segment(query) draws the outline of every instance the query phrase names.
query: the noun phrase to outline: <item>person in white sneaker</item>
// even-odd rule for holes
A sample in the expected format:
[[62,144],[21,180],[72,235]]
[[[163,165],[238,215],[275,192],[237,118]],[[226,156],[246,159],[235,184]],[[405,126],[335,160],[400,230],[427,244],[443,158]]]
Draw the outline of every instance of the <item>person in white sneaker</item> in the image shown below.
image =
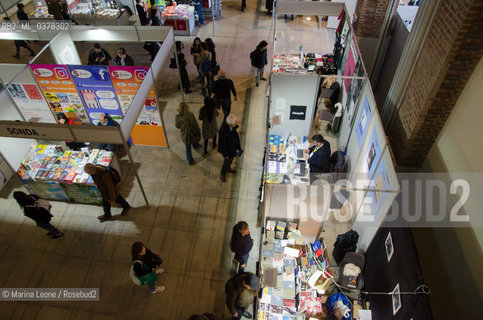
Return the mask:
[[165,287],[163,286],[155,286],[155,283],[158,279],[158,274],[164,273],[164,269],[157,267],[163,263],[161,258],[148,249],[142,242],[134,242],[131,249],[132,257],[132,261],[134,272],[136,276],[141,281],[141,285],[147,284],[148,290],[153,294],[164,291]]

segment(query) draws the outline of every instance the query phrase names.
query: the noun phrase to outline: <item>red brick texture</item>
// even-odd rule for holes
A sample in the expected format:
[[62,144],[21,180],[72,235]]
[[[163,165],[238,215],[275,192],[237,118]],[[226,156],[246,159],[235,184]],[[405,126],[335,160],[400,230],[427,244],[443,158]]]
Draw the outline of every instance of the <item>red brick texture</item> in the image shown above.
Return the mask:
[[398,165],[414,167],[419,167],[432,147],[471,75],[483,55],[483,2],[479,0],[445,0],[440,3],[419,57],[405,93],[395,122],[388,130],[390,142],[395,154]]
[[[380,34],[385,18],[388,5],[393,1],[391,0],[359,0],[356,7],[355,12],[357,17],[357,21],[354,25],[355,32],[357,37],[369,37],[378,38]],[[389,30],[391,29],[395,16],[397,13],[397,5],[396,5],[394,10],[392,14],[392,18],[391,23]],[[400,3],[397,0],[397,4]]]

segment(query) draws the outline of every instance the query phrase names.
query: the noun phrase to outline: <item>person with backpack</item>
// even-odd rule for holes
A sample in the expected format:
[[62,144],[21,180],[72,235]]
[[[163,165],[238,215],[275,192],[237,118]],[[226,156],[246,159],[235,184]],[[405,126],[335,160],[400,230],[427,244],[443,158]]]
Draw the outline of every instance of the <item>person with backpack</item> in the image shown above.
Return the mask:
[[[208,96],[211,96],[212,92],[212,75],[211,58],[211,54],[208,50],[208,46],[206,42],[201,42],[201,53],[196,56],[199,67],[200,78],[201,88],[202,92],[201,93],[204,98],[206,96],[206,92],[208,89]],[[206,87],[205,84],[205,79],[206,81]]]
[[250,55],[251,65],[256,68],[256,85],[258,88],[259,84],[259,80],[267,81],[265,80],[267,79],[263,77],[264,70],[264,66],[268,64],[267,55],[267,49],[268,43],[264,40],[258,44],[256,48]]
[[112,58],[108,52],[105,49],[101,48],[100,44],[98,43],[94,43],[94,48],[89,52],[88,61],[88,65],[108,65],[110,60],[112,60]]
[[50,223],[51,219],[53,216],[50,212],[51,205],[45,200],[41,199],[37,196],[32,194],[28,195],[21,191],[17,191],[13,193],[13,195],[19,205],[24,211],[24,215],[29,218],[36,222],[37,226],[44,229],[48,231],[47,235],[52,237],[53,239],[57,239],[62,237],[65,235]]
[[232,315],[233,319],[241,319],[242,316],[251,320],[252,316],[246,309],[253,301],[259,287],[259,278],[253,273],[244,272],[236,275],[230,279],[228,281],[225,285],[226,300],[226,304],[229,310]]
[[[87,163],[84,167],[84,171],[89,174],[92,178],[103,198],[102,203],[103,205],[104,215],[97,217],[102,222],[103,222],[112,218],[111,211],[111,203],[116,202],[121,205],[123,209],[120,216],[125,216],[131,208],[128,202],[124,199],[120,193],[118,185],[119,179],[118,173],[115,174],[111,172],[113,168],[96,165],[91,163]],[[114,180],[115,176],[117,181]]]
[[231,251],[235,253],[235,258],[239,263],[238,273],[243,273],[247,265],[247,262],[249,257],[249,253],[253,246],[253,240],[250,235],[249,226],[245,221],[240,221],[232,228],[232,234],[230,244]]
[[134,272],[135,277],[139,280],[139,285],[147,284],[148,290],[153,294],[164,291],[165,287],[163,286],[155,286],[155,283],[158,279],[158,274],[164,273],[164,269],[157,267],[163,263],[161,258],[148,249],[142,242],[134,242],[131,247],[132,261],[132,269]]

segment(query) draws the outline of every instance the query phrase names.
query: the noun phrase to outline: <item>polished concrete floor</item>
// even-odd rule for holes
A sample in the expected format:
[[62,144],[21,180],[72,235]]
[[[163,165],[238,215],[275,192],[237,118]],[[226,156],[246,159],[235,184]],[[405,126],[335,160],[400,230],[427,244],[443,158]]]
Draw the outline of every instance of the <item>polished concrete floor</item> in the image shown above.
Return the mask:
[[[226,184],[218,178],[223,158],[214,150],[204,157],[198,150],[193,151],[196,166],[187,166],[184,146],[174,125],[177,104],[185,98],[196,115],[201,105],[200,86],[195,81],[196,73],[189,55],[189,47],[194,37],[179,37],[185,44],[185,54],[189,60],[188,71],[192,80],[192,93],[183,97],[178,90],[175,70],[166,69],[156,88],[164,107],[162,113],[170,148],[160,148],[135,146],[131,150],[150,204],[147,208],[126,157],[121,160],[123,176],[122,193],[135,209],[125,217],[102,223],[96,217],[102,213],[102,208],[98,206],[52,202],[53,224],[66,234],[56,241],[50,238],[30,220],[24,217],[12,196],[12,191],[23,188],[14,178],[0,194],[0,287],[75,288],[100,288],[100,302],[0,302],[0,319],[160,319],[183,320],[195,313],[212,312],[220,319],[230,319],[224,304],[224,285],[233,269],[232,256],[228,244],[232,226],[241,219],[249,223],[255,243],[248,264],[248,271],[255,272],[260,236],[259,191],[266,134],[266,82],[256,88],[249,61],[249,54],[260,40],[270,40],[271,17],[266,15],[263,2],[247,1],[248,8],[242,14],[239,1],[223,1],[223,18],[216,21],[216,37],[209,21],[196,34],[203,39],[211,36],[216,44],[218,62],[235,84],[240,100],[231,109],[240,118],[240,135],[245,152],[242,158],[235,160],[233,167],[239,171],[236,175],[228,175]],[[166,286],[166,291],[152,296],[145,288],[136,287],[128,277],[130,265],[130,246],[135,241],[141,241],[163,258],[165,271],[158,282]],[[292,37],[306,28],[316,28],[316,24],[299,17],[286,23],[279,18],[279,27]],[[3,62],[28,62],[26,54],[19,59],[12,58],[14,51],[12,45],[1,54]],[[329,246],[337,233],[345,231],[344,227],[327,225],[325,229]],[[330,32],[322,30],[313,39],[304,34],[304,41],[324,42],[331,38]],[[147,61],[146,53],[133,47],[129,47],[141,61]],[[85,56],[90,44],[77,44]],[[32,47],[37,51],[44,44],[31,42]],[[109,49],[112,53],[120,44],[108,44]],[[331,138],[332,149],[337,150],[335,139]],[[113,208],[114,216],[120,212],[121,208]],[[298,39],[293,45],[298,49]],[[326,49],[331,49],[331,41]]]

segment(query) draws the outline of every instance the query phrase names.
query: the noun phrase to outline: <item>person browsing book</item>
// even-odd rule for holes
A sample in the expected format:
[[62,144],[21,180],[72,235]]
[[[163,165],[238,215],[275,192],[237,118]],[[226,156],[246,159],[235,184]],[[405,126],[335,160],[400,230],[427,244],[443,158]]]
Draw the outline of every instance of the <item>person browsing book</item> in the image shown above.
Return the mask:
[[321,134],[317,134],[312,137],[315,143],[315,145],[305,150],[306,154],[306,158],[310,168],[310,173],[328,173],[330,169],[330,161],[331,151],[329,142],[325,140]]

